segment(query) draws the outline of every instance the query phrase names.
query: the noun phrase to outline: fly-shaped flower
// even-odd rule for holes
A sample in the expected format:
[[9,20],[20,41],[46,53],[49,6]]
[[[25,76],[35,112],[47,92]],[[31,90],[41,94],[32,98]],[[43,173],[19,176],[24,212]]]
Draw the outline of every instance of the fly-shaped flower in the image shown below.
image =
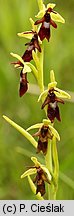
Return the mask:
[[55,80],[54,76],[54,72],[52,71],[51,70],[50,77],[52,73],[52,78],[54,79],[51,79],[51,83],[48,84],[48,90],[46,90],[42,93],[41,94],[38,101],[43,97],[45,97],[45,99],[42,105],[41,109],[43,109],[47,104],[47,116],[50,120],[52,124],[53,123],[55,118],[57,118],[58,121],[61,121],[59,109],[58,104],[58,102],[64,104],[64,101],[60,98],[66,98],[70,99],[71,98],[69,94],[64,91],[60,90],[61,89],[56,88],[57,82]]
[[50,123],[51,123],[50,120],[48,120],[44,119],[43,122],[44,123],[39,123],[32,126],[27,129],[28,132],[30,129],[34,129],[39,128],[38,133],[37,131],[34,135],[33,133],[33,137],[36,137],[37,135],[38,139],[37,152],[38,154],[41,150],[45,156],[46,155],[48,146],[48,142],[50,139],[51,141],[54,135],[59,141],[60,139],[60,137],[57,131],[52,127]]
[[[23,37],[30,39],[30,42],[29,42],[24,45],[28,47],[27,48],[23,55],[22,56],[23,61],[25,62],[29,62],[33,59],[32,54],[33,49],[35,52],[36,50],[37,49],[40,53],[41,51],[41,47],[40,46],[39,39],[37,31],[37,29],[34,25],[34,21],[30,18],[30,21],[32,25],[32,30],[31,31],[21,32],[23,33],[18,33],[18,36]],[[17,67],[22,66],[22,64],[19,60],[18,62],[14,62],[13,64],[17,64],[19,66]]]
[[55,4],[51,3],[47,4],[47,7],[44,6],[46,5],[44,5],[42,0],[38,1],[38,3],[41,3],[41,8],[39,5],[40,10],[37,16],[35,17],[40,18],[42,19],[37,20],[35,23],[35,25],[42,24],[41,26],[38,34],[42,42],[45,37],[49,42],[50,36],[50,25],[51,25],[55,28],[57,28],[57,23],[56,25],[55,21],[59,22],[64,23],[65,21],[62,16],[52,9],[55,7]]
[[46,167],[40,163],[38,162],[37,158],[33,157],[31,157],[31,159],[34,163],[35,165],[31,167],[29,167],[31,168],[27,170],[21,177],[22,178],[26,177],[27,175],[27,177],[31,175],[36,175],[33,181],[36,185],[36,195],[39,191],[42,197],[44,195],[46,191],[45,190],[45,183],[46,181],[49,185],[51,182],[51,178],[52,178],[50,173]]
[[64,104],[64,101],[56,96],[55,92],[57,91],[53,88],[50,88],[48,91],[47,97],[45,99],[44,103],[42,105],[41,109],[42,109],[47,105],[48,105],[47,112],[47,116],[51,121],[53,123],[55,116],[59,122],[60,121],[61,121],[59,110],[58,103],[59,102],[63,104]]
[[[21,64],[20,67],[22,68],[20,74],[20,82],[19,95],[20,97],[24,95],[28,89],[27,73],[30,72],[31,72],[31,68],[27,65],[28,64],[24,62],[22,58],[18,55],[13,53],[11,53],[12,56],[18,59]],[[15,67],[19,68],[18,67],[18,63],[16,63]]]

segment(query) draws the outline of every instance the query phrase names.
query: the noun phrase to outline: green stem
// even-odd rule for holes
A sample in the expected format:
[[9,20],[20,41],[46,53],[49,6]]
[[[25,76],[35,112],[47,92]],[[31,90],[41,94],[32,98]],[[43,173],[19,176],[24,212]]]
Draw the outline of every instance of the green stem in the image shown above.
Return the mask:
[[[52,159],[52,140],[49,140],[48,142],[48,146],[47,153],[45,158],[46,164],[46,166],[51,174],[53,173]],[[54,200],[55,199],[54,194],[54,186],[51,182],[51,185],[48,184],[48,200]]]
[[54,135],[52,142],[52,150],[53,158],[54,168],[53,172],[54,180],[54,189],[55,195],[56,197],[56,193],[58,188],[58,182],[59,172],[59,168],[58,155],[57,151],[56,140],[55,136]]
[[49,171],[52,173],[52,155],[51,157],[52,148],[51,150],[52,144],[50,139],[48,142],[48,146],[47,153],[45,157],[46,163],[46,165]]
[[44,52],[43,45],[41,45],[41,53],[38,53],[39,60],[40,64],[40,69],[38,71],[38,84],[40,88],[41,94],[44,90],[44,86],[43,73],[43,66]]
[[54,169],[54,176],[56,180],[58,180],[59,172],[59,168],[58,155],[57,151],[56,140],[55,136],[54,135],[52,142],[52,147],[53,155]]

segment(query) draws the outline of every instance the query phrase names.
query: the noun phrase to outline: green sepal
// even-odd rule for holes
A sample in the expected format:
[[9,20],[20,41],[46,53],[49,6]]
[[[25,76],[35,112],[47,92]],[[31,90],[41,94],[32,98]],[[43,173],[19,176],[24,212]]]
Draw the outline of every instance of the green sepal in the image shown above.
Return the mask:
[[[31,17],[30,19],[29,19],[32,26],[32,30],[35,32],[37,32],[37,26],[33,24],[35,23]],[[32,33],[32,35],[33,35],[33,34]]]
[[65,19],[58,13],[57,12],[55,13],[51,13],[51,19],[57,22],[60,22],[64,24],[65,23]]
[[64,98],[71,99],[71,96],[66,92],[60,89],[55,87],[54,89],[58,91],[54,93],[56,94],[56,96],[60,98]]
[[49,127],[51,130],[54,136],[55,137],[59,140],[57,141],[60,141],[60,137],[58,132],[57,132],[55,128],[54,130],[54,126],[53,128],[50,124]]
[[34,129],[41,128],[43,125],[43,123],[38,123],[36,124],[31,126],[25,131],[28,131],[32,129]]
[[53,3],[48,3],[47,5],[47,9],[49,8],[53,8],[52,9],[57,5]]
[[43,0],[37,0],[38,2],[38,4],[39,10],[43,10],[44,9],[45,11],[45,5],[43,4]]
[[18,36],[21,37],[26,38],[31,40],[33,36],[33,34],[28,31],[24,31],[26,32],[17,33]]
[[31,168],[29,169],[22,174],[21,177],[22,178],[24,178],[28,176],[28,175],[32,175],[37,173],[37,172],[36,168]]
[[42,98],[42,97],[46,97],[48,92],[48,90],[44,90],[46,91],[43,91],[40,95],[38,99],[38,103]]

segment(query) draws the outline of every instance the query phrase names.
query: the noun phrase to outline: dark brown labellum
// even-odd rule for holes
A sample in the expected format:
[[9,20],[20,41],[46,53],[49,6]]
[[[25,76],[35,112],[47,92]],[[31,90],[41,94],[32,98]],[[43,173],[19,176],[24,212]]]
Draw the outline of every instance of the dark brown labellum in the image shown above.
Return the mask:
[[41,194],[42,197],[45,193],[45,184],[43,180],[40,180],[37,184],[36,195],[39,191]]
[[48,117],[51,121],[53,124],[55,117],[56,117],[58,121],[61,121],[60,115],[59,108],[56,103],[56,107],[54,109],[49,105],[51,104],[48,104],[47,115]]
[[39,138],[38,142],[37,151],[38,154],[42,149],[43,154],[45,155],[47,152],[48,141],[42,142]]
[[21,97],[25,94],[28,89],[28,84],[27,77],[27,73],[23,73],[23,69],[20,74],[20,83],[19,96]]
[[43,179],[43,174],[44,174],[43,170],[39,167],[37,169],[37,173],[36,177],[33,182],[36,183],[37,190],[36,188],[36,195],[39,191],[41,194],[42,197],[45,193],[45,183]]

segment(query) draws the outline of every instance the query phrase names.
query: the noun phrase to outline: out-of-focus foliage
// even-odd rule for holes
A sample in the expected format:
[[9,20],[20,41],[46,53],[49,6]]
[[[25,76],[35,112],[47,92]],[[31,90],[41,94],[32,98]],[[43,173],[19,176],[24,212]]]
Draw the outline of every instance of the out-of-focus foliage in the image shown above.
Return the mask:
[[[25,44],[27,40],[23,38],[19,38],[16,33],[31,29],[31,26],[29,21],[29,17],[33,18],[38,11],[37,0],[10,0],[6,1],[0,0],[0,199],[35,199],[35,197],[32,193],[26,178],[21,181],[20,177],[22,173],[26,170],[25,166],[33,164],[28,156],[35,156],[35,150],[28,141],[13,128],[2,119],[2,115],[5,114],[13,120],[20,125],[25,128],[29,127],[31,125],[41,121],[45,117],[45,113],[40,108],[41,104],[37,102],[38,96],[32,95],[27,93],[23,98],[19,98],[18,94],[19,70],[15,69],[10,63],[14,59],[8,54],[12,51],[21,55],[25,52]],[[65,90],[69,90],[74,92],[74,42],[73,44],[74,36],[74,14],[74,0],[64,1],[60,0],[58,1],[54,1],[57,5],[57,11],[65,18],[66,22],[64,25],[58,24],[57,30],[51,28],[51,36],[50,43],[44,42],[45,49],[44,68],[45,85],[47,85],[49,81],[49,72],[52,68],[55,72],[57,82],[59,87]],[[74,180],[74,104],[70,102],[65,102],[64,106],[60,105],[62,121],[60,124],[56,120],[55,126],[61,136],[61,140],[58,144],[57,142],[59,158],[60,166],[60,171],[67,175],[70,179]],[[65,182],[63,177],[62,181],[59,177],[59,187],[57,195],[57,199],[74,199],[74,192],[73,187],[69,186],[67,181]],[[28,79],[30,83],[36,83],[35,79],[34,79],[32,74],[28,74]],[[16,149],[18,146],[24,148],[23,154],[17,153]],[[49,2],[48,0],[45,0],[45,4]]]

